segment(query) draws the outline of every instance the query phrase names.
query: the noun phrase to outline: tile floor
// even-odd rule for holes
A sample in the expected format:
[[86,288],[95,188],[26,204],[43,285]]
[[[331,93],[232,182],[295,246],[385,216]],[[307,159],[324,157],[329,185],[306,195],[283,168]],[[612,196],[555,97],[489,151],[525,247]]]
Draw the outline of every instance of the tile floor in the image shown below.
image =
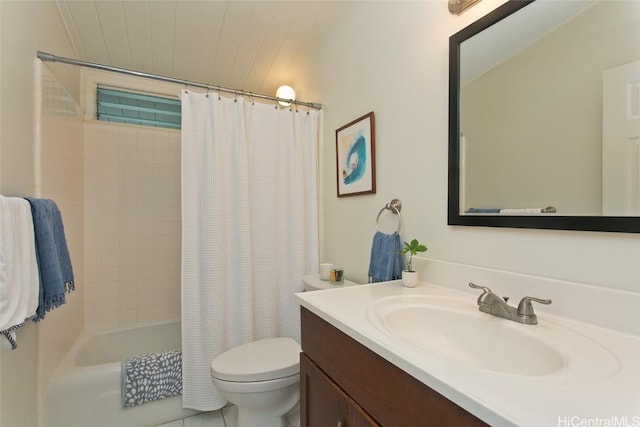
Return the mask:
[[234,406],[227,406],[221,410],[202,413],[191,417],[174,421],[164,424],[156,427],[237,427],[237,408]]

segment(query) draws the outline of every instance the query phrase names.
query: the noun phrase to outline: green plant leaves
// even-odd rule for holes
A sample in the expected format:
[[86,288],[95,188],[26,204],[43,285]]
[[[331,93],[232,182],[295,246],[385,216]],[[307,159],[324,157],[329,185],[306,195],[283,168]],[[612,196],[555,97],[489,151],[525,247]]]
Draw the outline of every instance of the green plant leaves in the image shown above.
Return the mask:
[[[405,257],[405,259],[407,266],[408,271],[413,271],[412,266],[412,257],[418,253],[425,252],[429,249],[424,245],[419,243],[417,239],[413,239],[410,243],[404,242],[404,247],[402,253]],[[406,258],[406,253],[410,254],[408,261]]]
[[405,246],[403,250],[403,254],[410,253],[411,255],[415,255],[421,252],[425,252],[429,249],[424,245],[419,243],[417,239],[413,239],[410,243],[404,242]]

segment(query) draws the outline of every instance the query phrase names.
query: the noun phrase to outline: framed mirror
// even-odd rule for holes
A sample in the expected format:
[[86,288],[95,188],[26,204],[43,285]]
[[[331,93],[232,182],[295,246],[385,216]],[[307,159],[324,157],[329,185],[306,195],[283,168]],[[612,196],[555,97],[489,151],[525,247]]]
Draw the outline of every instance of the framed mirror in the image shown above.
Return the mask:
[[448,225],[460,225],[640,233],[640,45],[638,38],[640,23],[640,2],[633,0],[610,1],[604,0],[574,1],[510,0],[489,14],[450,37]]

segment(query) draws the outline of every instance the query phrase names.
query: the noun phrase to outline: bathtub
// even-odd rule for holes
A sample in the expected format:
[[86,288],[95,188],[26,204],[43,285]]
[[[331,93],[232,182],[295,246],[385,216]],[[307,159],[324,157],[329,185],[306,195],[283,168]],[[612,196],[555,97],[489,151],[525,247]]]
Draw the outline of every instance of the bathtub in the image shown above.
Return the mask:
[[122,405],[121,384],[121,361],[129,357],[160,351],[179,349],[181,345],[181,326],[179,321],[171,321],[151,324],[130,328],[116,330],[95,332],[81,336],[57,368],[47,384],[45,406],[45,426],[50,427],[109,427],[113,426],[126,427],[147,427],[154,426],[193,415],[199,411],[183,409],[181,395],[124,409]]

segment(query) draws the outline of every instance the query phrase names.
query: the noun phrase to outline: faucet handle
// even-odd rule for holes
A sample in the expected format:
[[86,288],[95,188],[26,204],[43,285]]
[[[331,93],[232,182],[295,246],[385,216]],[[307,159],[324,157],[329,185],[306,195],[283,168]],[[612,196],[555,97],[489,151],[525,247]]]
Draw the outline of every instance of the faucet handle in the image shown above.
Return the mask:
[[475,284],[470,282],[468,285],[470,285],[468,286],[475,289],[479,289],[483,290],[484,293],[493,293],[490,288],[482,286],[475,285]]
[[536,302],[542,304],[548,305],[552,303],[551,299],[541,299],[528,296],[523,297],[518,306],[517,311],[518,315],[525,316],[535,316],[534,310],[531,301]]
[[477,298],[477,303],[479,306],[487,303],[487,301],[495,295],[491,290],[490,288],[482,286],[475,285],[475,284],[470,282],[469,285],[471,288],[484,290],[483,291],[483,293],[479,295],[478,300]]

